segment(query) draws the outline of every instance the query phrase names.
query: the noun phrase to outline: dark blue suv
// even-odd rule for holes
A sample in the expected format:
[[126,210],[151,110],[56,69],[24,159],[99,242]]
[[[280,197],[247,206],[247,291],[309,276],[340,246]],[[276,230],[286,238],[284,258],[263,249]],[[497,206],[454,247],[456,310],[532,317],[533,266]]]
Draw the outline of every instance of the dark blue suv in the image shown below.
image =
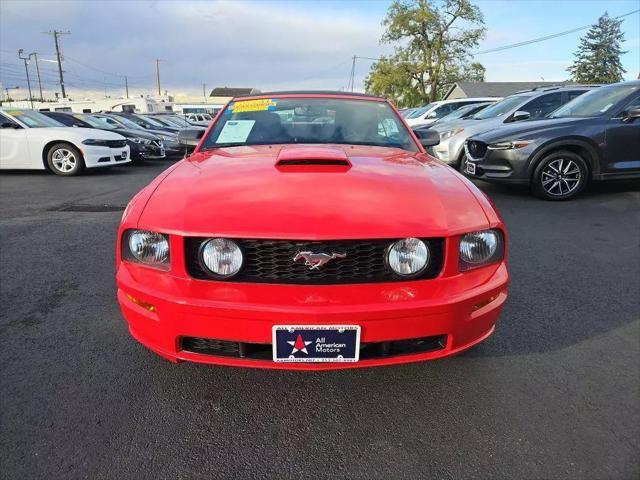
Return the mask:
[[562,106],[545,119],[507,126],[470,137],[465,145],[464,173],[469,177],[500,183],[530,184],[534,194],[547,200],[565,200],[573,197],[583,190],[590,180],[600,180],[640,178],[640,81],[630,81],[605,86],[591,91]]

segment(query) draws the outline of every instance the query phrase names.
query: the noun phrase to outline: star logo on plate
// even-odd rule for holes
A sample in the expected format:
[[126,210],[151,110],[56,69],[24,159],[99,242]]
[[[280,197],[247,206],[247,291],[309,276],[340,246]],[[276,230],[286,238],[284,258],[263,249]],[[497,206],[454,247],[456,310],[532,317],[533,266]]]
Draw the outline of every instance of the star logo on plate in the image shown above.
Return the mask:
[[295,341],[287,341],[287,343],[293,347],[291,354],[292,355],[299,351],[303,352],[303,353],[308,355],[308,352],[306,347],[312,343],[312,341],[304,341],[300,333],[298,335]]

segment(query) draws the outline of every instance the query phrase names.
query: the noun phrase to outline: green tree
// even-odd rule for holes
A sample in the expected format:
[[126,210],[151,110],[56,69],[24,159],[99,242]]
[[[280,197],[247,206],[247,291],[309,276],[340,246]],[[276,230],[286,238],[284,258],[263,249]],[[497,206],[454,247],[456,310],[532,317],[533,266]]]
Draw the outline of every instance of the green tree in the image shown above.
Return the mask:
[[575,59],[572,65],[567,69],[571,74],[573,80],[582,83],[615,83],[623,80],[623,75],[626,71],[620,61],[620,56],[626,52],[622,51],[620,46],[624,39],[624,34],[620,28],[622,21],[610,17],[606,12],[599,19],[597,24],[593,25],[581,40],[578,49],[574,55]]
[[448,86],[458,80],[484,81],[484,67],[480,64],[471,62],[470,51],[476,47],[485,34],[484,19],[479,9],[468,0],[395,0],[389,8],[383,23],[385,30],[380,43],[395,45],[394,53],[373,64],[365,83],[367,91],[390,98],[401,107],[412,106],[433,101],[441,96]]

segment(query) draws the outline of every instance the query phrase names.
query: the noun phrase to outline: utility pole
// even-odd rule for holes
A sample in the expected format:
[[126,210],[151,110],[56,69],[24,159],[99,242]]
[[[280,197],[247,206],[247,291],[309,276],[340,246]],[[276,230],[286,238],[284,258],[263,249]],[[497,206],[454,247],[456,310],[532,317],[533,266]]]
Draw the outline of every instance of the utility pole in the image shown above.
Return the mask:
[[66,93],[64,83],[62,65],[61,63],[62,57],[60,52],[59,39],[58,39],[60,35],[66,35],[72,33],[68,31],[64,32],[63,31],[59,31],[55,30],[47,32],[42,32],[42,33],[53,36],[56,50],[57,61],[58,65],[60,81],[61,90],[63,98],[66,98]]
[[350,91],[353,92],[354,88],[355,69],[356,63],[356,58],[358,58],[354,55],[352,58],[352,66],[350,78]]
[[41,79],[39,71],[39,66],[36,52],[34,52],[29,54],[29,58],[32,56],[34,56],[36,67],[38,80],[40,96],[40,100],[42,103],[43,99],[43,94],[42,90]]
[[206,84],[204,83],[202,84],[203,90],[203,95],[205,102],[206,103],[207,103],[206,88]]
[[160,76],[159,65],[160,59],[156,59],[155,61],[156,67],[157,87],[158,96],[161,96],[161,91]]
[[34,109],[32,94],[31,90],[29,73],[28,68],[28,61],[30,57],[29,56],[23,57],[22,54],[24,50],[23,49],[19,49],[18,53],[18,57],[24,61],[25,68],[29,94],[29,98],[31,105],[31,109]]
[[128,81],[128,80],[127,76],[124,76],[125,81],[126,97],[128,100],[129,98]]

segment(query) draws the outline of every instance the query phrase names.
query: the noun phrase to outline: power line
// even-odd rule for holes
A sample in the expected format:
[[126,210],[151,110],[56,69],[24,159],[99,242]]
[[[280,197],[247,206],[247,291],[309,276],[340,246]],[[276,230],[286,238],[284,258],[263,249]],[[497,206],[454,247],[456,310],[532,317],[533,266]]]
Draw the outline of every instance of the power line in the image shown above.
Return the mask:
[[[595,24],[591,24],[579,27],[569,30],[533,39],[521,42],[485,50],[472,53],[473,56],[501,51],[528,45],[571,34],[586,29],[590,28]],[[615,17],[613,19],[620,19],[634,14],[640,12],[640,9]]]

